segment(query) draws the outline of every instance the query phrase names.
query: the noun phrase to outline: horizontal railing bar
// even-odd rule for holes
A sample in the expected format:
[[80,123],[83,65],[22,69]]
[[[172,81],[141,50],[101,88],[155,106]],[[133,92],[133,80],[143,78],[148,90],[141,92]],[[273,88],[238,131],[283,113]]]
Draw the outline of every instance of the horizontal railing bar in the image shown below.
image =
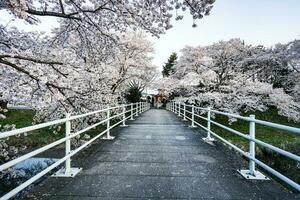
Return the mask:
[[212,131],[208,130],[207,128],[196,122],[193,122],[198,125],[207,131],[210,131],[210,133],[228,145],[233,148],[240,153],[249,159],[252,160],[263,168],[283,181],[290,185],[297,190],[300,191],[300,185],[280,173],[267,165],[261,161],[248,155],[248,154],[249,153],[245,152],[222,137],[218,135]]
[[207,121],[208,119],[200,115],[194,114],[196,116],[202,119]]
[[256,119],[252,119],[254,120],[249,120],[256,123],[257,124],[268,126],[270,127],[279,129],[284,130],[295,133],[300,134],[300,128],[297,128],[284,125],[274,123],[262,120]]
[[260,140],[256,139],[253,138],[248,135],[242,133],[226,126],[216,122],[212,120],[210,120],[210,122],[220,127],[229,131],[246,139],[254,142],[260,145],[268,148],[276,152],[289,158],[297,161],[300,162],[300,157],[294,154],[279,148],[264,142]]
[[[258,123],[258,124],[267,126],[279,129],[284,130],[291,132],[300,134],[300,128],[291,127],[286,125],[278,124],[262,120],[256,119],[252,119],[248,117],[241,116],[236,114],[227,113],[215,110],[209,110],[212,112],[218,114],[224,115],[226,116],[235,118],[244,120],[246,121]],[[208,110],[207,108],[197,107],[195,105],[195,108],[207,111]]]
[[186,113],[192,114],[192,112],[191,112],[187,110],[186,109]]
[[[217,138],[233,148],[234,149],[243,155],[248,159],[253,161],[260,166],[275,176],[280,179],[294,188],[298,191],[300,191],[300,185],[267,165],[261,161],[251,156],[247,153],[223,138],[212,131],[208,129],[199,123],[195,121],[194,122],[194,123],[202,128],[207,131],[208,131]],[[222,128],[240,136],[246,139],[254,142],[260,145],[268,148],[276,152],[299,162],[300,161],[300,157],[296,155],[279,148],[264,142],[260,140],[255,139],[247,135],[216,122],[212,120],[208,120],[208,119],[199,115],[194,114],[194,115],[212,123]],[[224,115],[244,120],[251,122],[255,122],[255,123],[272,127],[297,133],[300,129],[283,125],[273,123],[261,120],[253,119],[246,117],[244,117],[237,115],[216,111],[215,113],[220,114],[224,114]],[[199,107],[196,107],[203,110],[207,110],[207,109]],[[187,117],[186,116],[187,119],[192,120],[191,118]],[[213,110],[210,111],[214,112]]]
[[215,137],[219,139],[225,143],[239,152],[243,154],[246,154],[246,152],[236,146],[237,145],[232,144],[228,141],[222,137],[213,132],[214,131],[209,130],[205,127],[199,123],[198,122],[194,122],[194,123],[202,128],[207,131],[210,131],[211,134],[215,136]]
[[47,150],[64,142],[67,140],[71,139],[82,133],[87,131],[107,121],[107,119],[104,120],[99,122],[82,130],[63,138],[56,141],[45,146],[35,150],[31,152],[17,158],[6,163],[2,165],[0,165],[0,171],[2,171],[16,164],[34,156]]
[[[247,158],[247,159],[252,160],[260,166],[271,173],[272,174],[280,179],[294,188],[298,191],[300,191],[300,187],[297,183],[285,176],[280,173],[267,165],[261,161],[257,159],[252,157],[246,152],[245,152],[229,142],[215,133],[211,131],[209,132],[217,138],[221,140],[225,143],[233,148]],[[208,130],[207,128],[206,130]]]
[[108,118],[110,119],[114,119],[115,118],[123,115],[123,113],[119,113],[119,114],[114,115]]
[[[69,139],[71,139],[82,133],[87,131],[107,121],[108,119],[105,119],[84,129],[73,134],[69,136],[63,138],[47,145],[31,152],[15,159],[8,162],[2,165],[0,165],[0,171],[2,171],[16,164],[34,156],[62,143]],[[124,113],[121,113],[110,117],[109,119],[113,119],[114,118],[123,114]],[[121,122],[123,121],[122,119]]]
[[211,110],[211,112],[218,114],[224,115],[235,118],[240,119],[251,122],[254,122],[258,124],[267,126],[279,129],[284,130],[291,132],[300,134],[300,128],[297,128],[284,125],[274,123],[262,120],[256,119],[252,119],[248,117],[245,117],[234,114],[226,113],[214,110]]
[[[90,140],[78,148],[74,150],[69,154],[59,160],[45,169],[34,176],[20,185],[9,192],[0,198],[0,200],[5,200],[10,198],[43,176],[61,164],[74,155],[101,136],[109,130],[115,127],[124,121],[130,118],[132,116],[129,116],[119,121]],[[89,130],[97,126],[110,120],[111,119],[124,114],[132,110],[128,110],[127,112],[123,112],[112,116],[97,123],[83,129],[77,132],[54,142],[36,150],[6,163],[0,166],[0,171],[4,170],[18,163],[36,155],[53,147],[64,142],[73,138],[80,134]],[[59,121],[61,123],[73,120],[87,115],[93,113],[93,114],[98,112],[105,111],[113,109],[114,108],[107,108],[102,110],[71,117],[53,121],[49,123],[53,123],[55,123],[51,125],[53,125]],[[35,127],[47,126],[51,126],[47,122],[42,124],[35,125],[31,127],[39,129]],[[125,106],[121,105],[120,108]],[[28,132],[28,128],[27,130],[24,132]],[[138,102],[136,105],[138,106]]]
[[108,130],[110,130],[117,126],[118,125],[124,121],[122,120],[119,121],[111,126],[110,127]]
[[187,119],[192,120],[192,119],[187,116],[186,117]]
[[131,112],[131,110],[127,110],[127,111],[124,112],[127,113]]
[[[23,133],[28,132],[39,129],[54,125],[63,123],[67,121],[71,121],[80,118],[95,114],[102,112],[104,112],[108,110],[108,108],[106,108],[104,109],[87,113],[74,116],[72,116],[69,118],[65,118],[52,121],[35,125],[17,129],[5,132],[0,133],[0,139],[16,135]],[[122,108],[123,105],[119,106],[111,107],[109,109],[111,110],[117,108]]]
[[[100,110],[91,112],[78,115],[72,116],[69,118],[67,119],[70,120],[71,120],[71,121],[76,119],[84,117],[95,114],[102,112],[104,112],[108,110],[108,108],[107,108]],[[109,109],[111,109],[110,107]]]
[[249,159],[252,160],[257,164],[263,168],[268,171],[275,176],[291,186],[299,192],[300,192],[300,185],[292,180],[285,176],[279,172],[270,167],[266,164],[259,160],[248,155],[244,155]]
[[19,134],[35,130],[47,127],[49,126],[58,124],[63,123],[69,120],[69,118],[63,118],[65,119],[61,119],[45,123],[43,123],[27,127],[22,128],[9,131],[1,133],[0,134],[0,139],[8,137]]
[[100,137],[105,133],[108,131],[106,130],[93,138],[88,142],[85,143],[81,146],[56,162],[45,169],[34,176],[17,187],[6,194],[0,198],[0,200],[6,200],[12,197],[16,194],[21,191],[40,178],[52,170],[57,167],[69,158],[71,157],[87,146],[95,140]]

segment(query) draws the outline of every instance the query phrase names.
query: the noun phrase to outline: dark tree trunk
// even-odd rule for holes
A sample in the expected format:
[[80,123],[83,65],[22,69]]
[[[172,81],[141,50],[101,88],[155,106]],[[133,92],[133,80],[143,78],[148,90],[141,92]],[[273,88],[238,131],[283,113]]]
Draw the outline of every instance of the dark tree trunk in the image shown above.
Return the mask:
[[[0,100],[0,108],[3,109],[7,109],[7,106],[8,102],[6,101]],[[2,113],[1,109],[0,112],[1,113]]]

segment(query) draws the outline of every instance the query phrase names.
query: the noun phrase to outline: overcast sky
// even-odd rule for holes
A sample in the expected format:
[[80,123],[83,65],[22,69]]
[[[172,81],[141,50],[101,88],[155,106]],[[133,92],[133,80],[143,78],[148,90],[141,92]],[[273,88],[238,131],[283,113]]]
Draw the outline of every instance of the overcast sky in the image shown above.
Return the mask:
[[186,45],[194,46],[211,44],[220,40],[227,40],[231,38],[240,38],[249,44],[262,44],[267,46],[271,46],[277,43],[285,43],[292,40],[300,38],[300,0],[217,0],[210,15],[202,19],[197,21],[198,27],[196,28],[192,28],[192,21],[191,17],[185,16],[184,20],[172,24],[175,26],[159,39],[152,39],[155,44],[156,53],[155,58],[155,64],[162,68],[162,66],[169,56],[173,51],[178,52]]
[[[285,43],[292,40],[300,38],[300,0],[217,0],[210,15],[202,19],[197,21],[198,27],[192,29],[192,20],[190,16],[186,16],[183,20],[173,22],[173,28],[159,38],[150,38],[154,43],[156,52],[154,62],[161,70],[162,66],[172,52],[178,52],[186,45],[190,45],[194,46],[211,44],[220,40],[227,40],[231,38],[240,38],[249,44],[262,44],[266,46],[270,46],[279,43]],[[20,28],[33,31],[36,30],[49,32],[51,28],[57,26],[55,18],[47,17],[43,17],[42,23],[37,26],[25,25],[19,20],[10,23]],[[5,24],[9,21],[10,17],[5,11],[0,11],[0,23]]]

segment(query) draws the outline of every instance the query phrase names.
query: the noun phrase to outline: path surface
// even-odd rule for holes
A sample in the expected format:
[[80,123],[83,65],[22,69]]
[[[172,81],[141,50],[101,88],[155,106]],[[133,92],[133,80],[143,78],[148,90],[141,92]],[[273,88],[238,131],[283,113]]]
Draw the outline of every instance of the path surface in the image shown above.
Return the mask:
[[298,198],[273,181],[246,181],[235,171],[246,164],[241,162],[240,157],[218,142],[214,147],[205,143],[200,139],[205,135],[198,129],[191,129],[176,116],[172,113],[164,110],[158,110],[152,109],[143,114],[136,120],[131,122],[129,127],[116,129],[113,134],[117,137],[114,141],[98,141],[84,152],[75,157],[73,162],[76,167],[83,167],[83,171],[74,178],[49,178],[41,183],[28,195],[28,199],[49,199],[53,200],[60,199],[90,200],[99,199],[223,199],[292,199]]

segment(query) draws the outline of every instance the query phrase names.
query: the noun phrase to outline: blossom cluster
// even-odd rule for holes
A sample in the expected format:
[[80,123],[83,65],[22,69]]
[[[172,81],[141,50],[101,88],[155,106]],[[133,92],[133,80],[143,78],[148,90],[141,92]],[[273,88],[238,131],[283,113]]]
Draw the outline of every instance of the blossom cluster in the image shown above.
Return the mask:
[[299,66],[300,60],[300,41],[296,40],[284,45],[284,44],[277,45],[273,48],[266,48],[262,46],[257,46],[247,45],[239,39],[233,39],[228,41],[221,41],[210,46],[186,47],[181,51],[182,55],[174,67],[174,72],[171,76],[163,78],[157,82],[158,87],[166,93],[172,98],[202,106],[209,106],[222,111],[238,114],[242,112],[253,111],[265,111],[270,107],[276,107],[279,114],[297,122],[300,122],[300,100],[299,96],[300,74],[300,70]]

